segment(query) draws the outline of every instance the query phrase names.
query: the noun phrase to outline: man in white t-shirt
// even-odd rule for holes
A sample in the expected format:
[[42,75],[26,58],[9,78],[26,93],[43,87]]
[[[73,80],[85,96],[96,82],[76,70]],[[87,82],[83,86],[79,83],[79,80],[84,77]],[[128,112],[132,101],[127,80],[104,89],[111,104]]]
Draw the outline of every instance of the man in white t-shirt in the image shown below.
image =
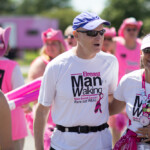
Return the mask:
[[103,43],[104,33],[103,25],[111,25],[108,21],[102,19],[94,13],[85,12],[80,14],[74,19],[73,24],[73,34],[77,41],[77,46],[70,50],[60,55],[50,62],[47,67],[44,74],[40,91],[38,102],[38,106],[36,112],[34,124],[34,130],[35,144],[36,150],[43,150],[43,139],[44,129],[47,118],[50,108],[51,108],[52,119],[56,125],[56,128],[51,138],[51,146],[50,150],[110,150],[112,147],[112,138],[107,123],[109,115],[108,108],[108,97],[111,97],[117,85],[118,79],[118,64],[117,60],[113,55],[102,52],[101,49]]

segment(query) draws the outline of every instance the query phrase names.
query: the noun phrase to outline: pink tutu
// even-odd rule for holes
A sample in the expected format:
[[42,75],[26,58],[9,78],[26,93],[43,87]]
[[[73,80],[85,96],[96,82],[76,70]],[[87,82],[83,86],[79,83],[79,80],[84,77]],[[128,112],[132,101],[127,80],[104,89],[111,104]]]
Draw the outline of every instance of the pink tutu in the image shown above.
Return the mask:
[[[51,143],[50,139],[54,129],[54,123],[53,122],[51,123],[47,123],[44,136],[44,150],[49,150],[50,146],[50,141]],[[34,135],[33,128],[33,115],[34,117],[33,112],[30,113],[26,114],[27,123],[29,128],[32,135]]]
[[109,119],[108,123],[111,128],[115,128],[116,129],[120,132],[124,129],[127,123],[128,118],[127,117],[126,113],[122,112],[124,113],[121,113],[117,115],[110,116]]

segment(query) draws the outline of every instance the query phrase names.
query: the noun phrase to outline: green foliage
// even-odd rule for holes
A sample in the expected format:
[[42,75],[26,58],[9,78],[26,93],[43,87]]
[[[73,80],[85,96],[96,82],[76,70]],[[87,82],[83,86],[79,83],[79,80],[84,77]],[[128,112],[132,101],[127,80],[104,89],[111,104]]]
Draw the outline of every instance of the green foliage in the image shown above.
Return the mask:
[[37,13],[36,12],[36,7],[34,5],[34,1],[32,0],[25,0],[16,8],[15,13],[16,14],[22,15],[23,14],[28,15]]
[[110,21],[111,22],[111,26],[115,26],[117,30],[118,30],[121,24],[124,19],[130,17],[134,17],[138,20],[142,20],[144,23],[143,29],[147,32],[148,30],[148,28],[146,27],[150,26],[150,20],[146,18],[149,16],[150,12],[150,1],[148,0],[110,0],[108,1],[107,1],[105,9],[103,11],[100,16],[105,19]]
[[0,12],[1,16],[3,14],[8,14],[13,12],[16,6],[16,3],[14,3],[10,0],[0,0]]
[[1,14],[5,14],[20,15],[31,15],[35,16],[36,15],[49,18],[53,18],[58,19],[59,23],[59,28],[63,31],[64,31],[66,27],[72,23],[74,17],[80,13],[75,11],[71,8],[70,4],[70,0],[1,0],[0,10]]
[[62,8],[60,9],[51,9],[53,10],[43,12],[42,15],[43,17],[56,18],[59,20],[59,28],[63,31],[65,30],[68,25],[72,25],[73,20],[80,12],[75,11],[70,8]]
[[24,58],[23,59],[19,58],[15,59],[15,61],[17,61],[19,65],[28,66],[32,63],[33,60],[39,56],[39,51],[37,50],[25,50],[24,53]]
[[65,8],[70,7],[70,3],[69,2],[71,1],[67,0],[23,0],[23,1],[20,5],[16,10],[16,13],[19,14],[39,14],[43,12],[43,11],[47,11],[54,8]]

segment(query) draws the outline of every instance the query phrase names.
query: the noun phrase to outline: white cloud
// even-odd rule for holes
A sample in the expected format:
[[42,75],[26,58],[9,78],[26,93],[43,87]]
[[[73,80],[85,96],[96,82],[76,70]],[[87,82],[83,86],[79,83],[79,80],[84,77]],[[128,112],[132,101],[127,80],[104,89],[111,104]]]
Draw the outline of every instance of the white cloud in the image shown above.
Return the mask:
[[104,8],[106,6],[104,4],[106,0],[71,0],[72,2],[71,1],[72,6],[75,10],[83,12],[84,11],[89,11],[94,12],[98,14],[100,14]]

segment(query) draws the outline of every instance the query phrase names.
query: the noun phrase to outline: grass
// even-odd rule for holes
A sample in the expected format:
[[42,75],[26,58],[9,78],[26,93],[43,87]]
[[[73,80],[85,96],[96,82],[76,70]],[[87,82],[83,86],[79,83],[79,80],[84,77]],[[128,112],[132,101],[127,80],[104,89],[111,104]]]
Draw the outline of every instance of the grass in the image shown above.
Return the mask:
[[39,55],[39,51],[37,50],[33,51],[35,50],[28,50],[24,51],[24,57],[25,58],[21,59],[18,58],[14,60],[18,62],[20,66],[30,66],[30,65],[34,59],[38,57]]
[[[30,66],[30,65],[34,59],[38,57],[39,55],[39,51],[37,50],[28,50],[24,51],[24,52],[22,60],[21,58],[14,59],[16,60],[14,61],[17,61],[20,66],[20,67],[25,66]],[[27,78],[28,74],[27,72],[23,73],[22,73],[25,80]]]

